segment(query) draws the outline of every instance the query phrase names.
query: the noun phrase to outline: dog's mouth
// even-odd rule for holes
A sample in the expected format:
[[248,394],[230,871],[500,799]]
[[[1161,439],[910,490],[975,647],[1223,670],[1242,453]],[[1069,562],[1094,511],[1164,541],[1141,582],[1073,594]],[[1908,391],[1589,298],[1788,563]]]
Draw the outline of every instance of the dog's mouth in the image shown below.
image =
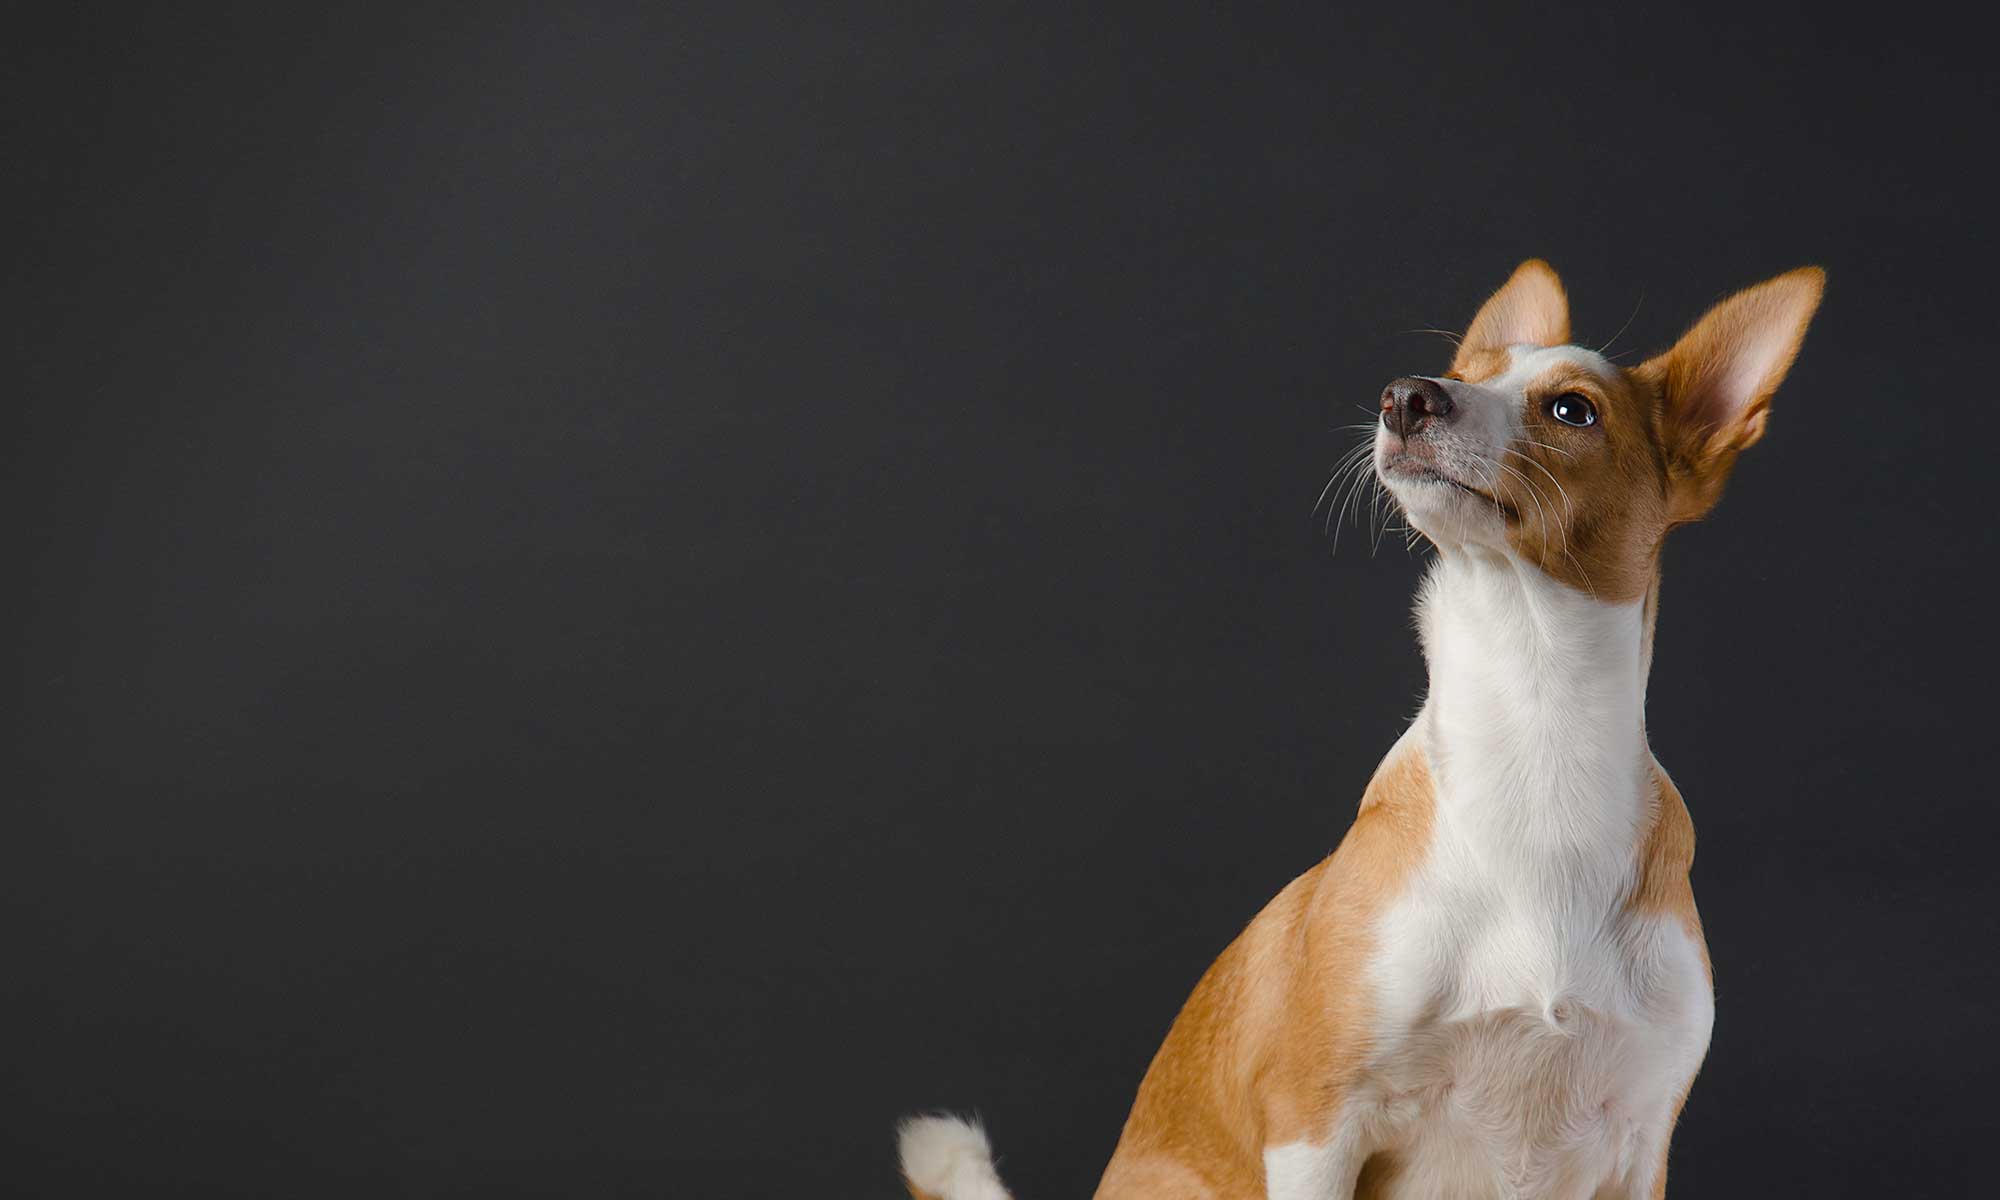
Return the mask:
[[1446,471],[1428,457],[1419,457],[1403,449],[1389,453],[1382,465],[1381,472],[1387,482],[1436,485],[1469,496],[1491,507],[1510,525],[1519,521],[1519,513],[1499,497]]
[[1509,507],[1497,497],[1442,470],[1435,463],[1417,458],[1405,452],[1390,456],[1382,467],[1382,474],[1399,480],[1440,485],[1471,495],[1494,507],[1504,515],[1512,515]]

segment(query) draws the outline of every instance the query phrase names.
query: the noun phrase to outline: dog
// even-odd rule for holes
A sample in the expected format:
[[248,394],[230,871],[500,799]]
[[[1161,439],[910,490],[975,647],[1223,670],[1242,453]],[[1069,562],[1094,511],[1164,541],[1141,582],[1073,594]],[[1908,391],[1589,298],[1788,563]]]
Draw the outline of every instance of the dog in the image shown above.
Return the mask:
[[[1430,682],[1423,708],[1379,765],[1337,850],[1281,891],[1204,973],[1152,1062],[1096,1194],[1102,1200],[1347,1200],[1351,1197],[1610,1199],[1664,1196],[1669,1139],[1709,1043],[1714,1013],[1711,966],[1689,879],[1695,837],[1685,802],[1648,748],[1643,714],[1665,534],[1714,508],[1739,453],[1764,435],[1771,397],[1793,363],[1824,290],[1824,272],[1806,266],[1745,289],[1718,303],[1666,352],[1629,369],[1570,342],[1567,294],[1553,269],[1530,259],[1477,310],[1445,375],[1397,378],[1383,391],[1371,449],[1374,474],[1411,526],[1436,548],[1415,606]],[[901,1170],[916,1200],[1008,1200],[982,1128],[957,1118],[929,1115],[900,1126]]]

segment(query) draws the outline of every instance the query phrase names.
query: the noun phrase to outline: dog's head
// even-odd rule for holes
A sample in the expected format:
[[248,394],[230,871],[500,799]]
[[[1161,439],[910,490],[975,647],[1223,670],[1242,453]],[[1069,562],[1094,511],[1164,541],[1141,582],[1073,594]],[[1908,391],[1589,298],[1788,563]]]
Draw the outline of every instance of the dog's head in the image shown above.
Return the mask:
[[1660,543],[1669,528],[1703,517],[1716,503],[1737,455],[1764,433],[1770,398],[1790,367],[1823,291],[1824,273],[1814,266],[1795,270],[1734,294],[1711,309],[1670,350],[1635,367],[1621,368],[1595,351],[1569,344],[1568,304],[1561,282],[1547,263],[1530,259],[1489,299],[1471,322],[1446,375],[1397,378],[1383,392],[1374,448],[1375,470],[1414,528],[1442,547],[1478,545],[1506,553],[1567,585],[1609,601],[1642,597],[1654,576]]

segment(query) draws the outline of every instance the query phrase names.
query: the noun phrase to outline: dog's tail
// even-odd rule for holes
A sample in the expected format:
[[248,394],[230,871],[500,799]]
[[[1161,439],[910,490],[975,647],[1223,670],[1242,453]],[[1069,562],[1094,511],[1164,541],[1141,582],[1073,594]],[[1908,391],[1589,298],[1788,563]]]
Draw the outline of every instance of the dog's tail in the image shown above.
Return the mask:
[[905,1118],[897,1128],[901,1171],[915,1200],[1012,1200],[995,1171],[988,1137],[980,1123],[946,1115],[930,1115]]

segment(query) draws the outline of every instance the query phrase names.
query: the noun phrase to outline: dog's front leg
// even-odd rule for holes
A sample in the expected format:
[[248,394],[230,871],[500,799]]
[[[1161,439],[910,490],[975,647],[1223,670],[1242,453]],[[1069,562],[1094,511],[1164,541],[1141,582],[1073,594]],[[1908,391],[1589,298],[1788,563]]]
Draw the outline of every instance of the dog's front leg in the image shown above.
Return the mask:
[[1353,1200],[1362,1169],[1373,1147],[1366,1144],[1364,1123],[1350,1116],[1338,1122],[1331,1137],[1319,1142],[1297,1141],[1266,1147],[1264,1155],[1267,1200]]

